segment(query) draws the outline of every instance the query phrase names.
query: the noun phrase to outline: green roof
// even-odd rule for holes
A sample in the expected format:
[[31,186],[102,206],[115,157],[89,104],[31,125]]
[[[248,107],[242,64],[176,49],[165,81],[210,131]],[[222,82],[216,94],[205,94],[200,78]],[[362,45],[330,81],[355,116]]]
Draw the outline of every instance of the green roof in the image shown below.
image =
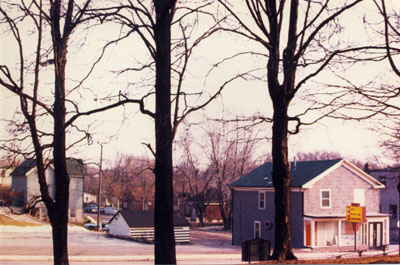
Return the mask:
[[[341,161],[343,159],[337,159],[333,160],[307,161],[300,161],[295,163],[291,161],[291,187],[301,187],[305,184],[313,179],[318,176],[325,171]],[[272,178],[272,162],[267,162],[231,184],[232,187],[273,187]]]

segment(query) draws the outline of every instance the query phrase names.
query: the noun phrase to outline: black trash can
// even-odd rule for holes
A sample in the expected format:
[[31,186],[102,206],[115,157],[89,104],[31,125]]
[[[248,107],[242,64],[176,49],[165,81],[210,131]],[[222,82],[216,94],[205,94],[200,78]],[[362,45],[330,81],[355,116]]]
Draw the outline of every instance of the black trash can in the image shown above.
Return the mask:
[[264,261],[268,259],[270,255],[270,241],[259,238],[251,238],[253,239],[249,239],[242,242],[242,261],[249,261],[249,263],[252,261]]

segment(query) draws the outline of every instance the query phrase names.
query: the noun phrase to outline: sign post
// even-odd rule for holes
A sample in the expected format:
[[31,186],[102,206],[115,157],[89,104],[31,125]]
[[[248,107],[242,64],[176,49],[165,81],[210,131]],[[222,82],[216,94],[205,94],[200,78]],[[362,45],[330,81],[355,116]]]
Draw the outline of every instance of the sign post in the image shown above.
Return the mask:
[[358,224],[361,223],[365,223],[366,221],[366,209],[365,207],[361,207],[359,203],[352,203],[351,206],[346,206],[346,221],[352,223],[354,234],[354,252],[356,252],[356,245],[357,247],[356,240],[356,233],[358,229]]

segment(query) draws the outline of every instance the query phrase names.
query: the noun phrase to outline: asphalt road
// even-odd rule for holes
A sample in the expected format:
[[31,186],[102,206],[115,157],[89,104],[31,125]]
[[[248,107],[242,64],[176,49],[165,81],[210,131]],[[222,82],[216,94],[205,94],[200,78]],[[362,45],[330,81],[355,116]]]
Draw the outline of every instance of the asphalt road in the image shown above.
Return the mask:
[[[102,232],[89,231],[81,227],[75,226],[69,226],[69,236],[68,241],[70,264],[94,264],[99,263],[104,264],[154,264],[153,255],[154,249],[153,245],[108,237],[106,233]],[[0,264],[52,264],[52,245],[51,228],[48,224],[43,226],[29,227],[0,226]],[[209,228],[191,228],[191,244],[176,246],[178,264],[241,264],[241,246],[231,246],[231,231],[222,231],[217,227]],[[357,256],[357,253],[332,253],[314,252],[309,249],[294,249],[296,256],[300,259],[334,258],[339,255],[343,255],[347,257]],[[390,245],[389,253],[398,254],[398,245]],[[383,251],[365,252],[365,255],[380,255]],[[30,217],[19,216],[25,220]]]

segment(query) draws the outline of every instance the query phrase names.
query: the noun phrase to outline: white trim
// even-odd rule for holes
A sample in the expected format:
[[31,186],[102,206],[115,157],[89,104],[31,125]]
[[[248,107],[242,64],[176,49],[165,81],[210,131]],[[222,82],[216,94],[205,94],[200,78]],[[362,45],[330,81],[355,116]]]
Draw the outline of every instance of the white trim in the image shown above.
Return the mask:
[[372,185],[374,189],[384,189],[385,187],[384,185],[368,174],[366,173],[350,162],[344,159],[342,159],[342,160],[335,164],[331,167],[326,170],[319,175],[303,185],[302,187],[305,189],[310,189],[315,183],[331,173],[332,172],[341,166],[343,166],[355,174],[359,177],[367,182],[371,185]]
[[261,237],[261,222],[259,221],[254,221],[253,228],[253,234],[254,238],[257,238],[256,235],[256,224],[258,224],[259,232],[258,230],[259,234],[258,238],[262,238]]
[[343,163],[345,167],[361,177],[363,179],[372,185],[374,189],[384,189],[385,187],[385,186],[373,177],[362,170],[350,162],[346,160],[343,160]]
[[[264,191],[259,191],[258,194],[258,208],[259,210],[263,210],[266,209],[266,192]],[[260,197],[262,193],[263,195],[263,207],[260,206],[261,202],[261,198]]]
[[308,189],[312,188],[312,187],[315,183],[323,178],[328,175],[342,165],[343,160],[340,161],[329,168],[323,172],[319,175],[313,178],[313,179],[306,183],[302,186],[304,189]]
[[[320,208],[323,209],[328,209],[332,207],[332,198],[331,189],[320,189]],[[329,193],[329,198],[323,198],[322,195],[323,192],[325,192],[328,191]],[[329,206],[323,206],[322,201],[325,200],[326,200],[329,199]]]

